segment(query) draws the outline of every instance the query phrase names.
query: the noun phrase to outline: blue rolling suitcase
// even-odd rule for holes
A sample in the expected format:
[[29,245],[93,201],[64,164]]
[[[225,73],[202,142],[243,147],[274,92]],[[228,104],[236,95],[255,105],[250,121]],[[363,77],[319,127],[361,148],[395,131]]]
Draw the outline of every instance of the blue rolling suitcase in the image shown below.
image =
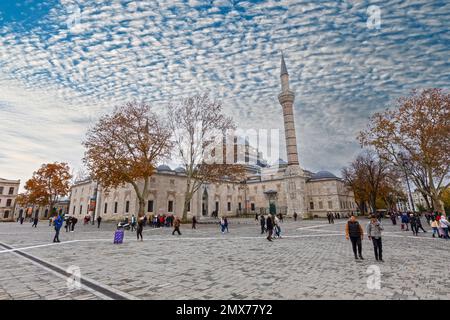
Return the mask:
[[119,244],[123,243],[124,234],[124,230],[122,229],[118,230],[116,230],[114,236],[114,244]]

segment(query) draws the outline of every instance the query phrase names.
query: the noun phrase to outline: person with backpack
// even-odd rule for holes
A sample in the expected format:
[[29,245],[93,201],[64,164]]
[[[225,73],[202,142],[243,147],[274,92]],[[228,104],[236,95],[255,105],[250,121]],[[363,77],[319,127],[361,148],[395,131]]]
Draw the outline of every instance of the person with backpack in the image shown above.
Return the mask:
[[367,226],[367,232],[369,240],[371,240],[373,244],[376,261],[384,262],[382,256],[382,240],[381,235],[383,228],[380,221],[378,221],[376,217],[372,216],[370,221],[368,225]]
[[60,230],[63,224],[63,218],[62,220],[61,216],[57,216],[57,217],[54,221],[55,235],[53,240],[54,244],[55,242],[59,243],[60,242],[59,237]]
[[362,240],[364,235],[363,230],[361,226],[358,221],[357,221],[355,216],[351,216],[346,225],[345,230],[346,235],[346,239],[351,241],[353,251],[355,258],[355,260],[358,260],[359,255],[359,259],[364,260],[362,256]]

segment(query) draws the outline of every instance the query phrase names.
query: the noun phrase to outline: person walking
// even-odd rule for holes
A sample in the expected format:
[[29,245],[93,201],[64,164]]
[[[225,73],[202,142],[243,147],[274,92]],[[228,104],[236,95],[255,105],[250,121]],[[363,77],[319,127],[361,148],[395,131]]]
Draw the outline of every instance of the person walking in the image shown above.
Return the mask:
[[417,234],[419,229],[420,229],[425,233],[428,231],[424,230],[423,226],[422,226],[420,214],[416,214],[416,226]]
[[426,212],[425,215],[426,220],[428,225],[430,226],[431,224],[431,214],[430,212]]
[[351,241],[352,245],[353,252],[355,257],[355,260],[357,260],[359,255],[359,259],[364,260],[362,256],[362,241],[364,234],[363,235],[363,230],[361,226],[358,221],[357,221],[355,216],[351,216],[345,227],[346,239]]
[[192,229],[196,229],[197,220],[195,216],[193,216],[192,221]]
[[227,217],[224,217],[224,230],[228,231],[226,232],[229,233],[228,225],[228,221]]
[[258,213],[256,213],[255,216],[255,221],[256,221],[260,220],[258,218]]
[[63,224],[63,218],[62,220],[61,216],[57,216],[55,220],[54,219],[54,223],[55,235],[53,241],[54,243],[57,242],[59,243],[60,242],[59,237],[60,230]]
[[297,214],[295,211],[293,217],[294,217],[294,221],[297,221]]
[[144,226],[144,217],[140,217],[137,222],[137,226],[136,230],[137,236],[137,241],[139,241],[139,237],[143,242],[143,236],[142,234]]
[[[402,212],[401,219],[401,229],[405,231],[406,231],[410,231],[409,230],[408,226],[409,220],[408,216],[406,212],[404,212],[403,214]],[[406,230],[405,230],[405,226],[406,226]]]
[[277,238],[281,238],[281,233],[280,220],[279,218],[275,216],[274,219],[274,229],[276,237]]
[[176,216],[174,222],[174,229],[172,233],[173,236],[176,233],[174,232],[178,232],[178,235],[181,235],[180,228],[181,222],[178,216]]
[[449,238],[449,229],[450,223],[446,218],[444,213],[439,220],[439,225],[443,232],[443,237],[448,240]]
[[66,219],[65,217],[65,222],[66,222],[65,226],[66,232],[68,232],[72,229],[70,229],[71,222],[71,218],[69,215]]
[[223,217],[222,216],[219,223],[220,225],[220,229],[222,234],[224,234],[225,228],[225,222]]
[[417,217],[415,216],[411,213],[410,216],[409,221],[411,228],[412,231],[414,236],[417,236],[418,234]]
[[367,226],[367,232],[369,240],[372,240],[376,261],[384,262],[382,256],[382,240],[381,235],[383,228],[381,222],[376,219],[376,217],[372,216],[370,221]]
[[32,227],[38,228],[37,227],[38,222],[38,218],[36,215],[34,218]]
[[97,218],[97,227],[100,228],[100,226],[102,218],[103,217],[99,216]]
[[430,223],[432,230],[432,237],[434,238],[436,234],[438,238],[440,237],[439,232],[439,224],[437,220],[436,220],[434,216],[432,216],[431,219],[431,225]]
[[137,229],[136,226],[136,218],[134,214],[133,214],[131,218],[131,231],[133,231]]
[[74,231],[75,226],[78,221],[79,220],[75,217],[72,217],[71,222],[71,232],[75,232]]
[[392,212],[390,215],[390,218],[392,222],[392,225],[396,225],[396,214]]
[[264,216],[264,215],[261,214],[260,218],[261,234],[264,234],[266,231],[266,220]]
[[20,224],[22,225],[25,219],[26,218],[22,217],[20,219]]
[[331,224],[331,213],[329,212],[327,212],[327,215],[328,223]]
[[266,240],[273,241],[272,238],[273,229],[274,225],[273,218],[271,214],[270,213],[267,217],[266,222],[266,228],[268,235]]

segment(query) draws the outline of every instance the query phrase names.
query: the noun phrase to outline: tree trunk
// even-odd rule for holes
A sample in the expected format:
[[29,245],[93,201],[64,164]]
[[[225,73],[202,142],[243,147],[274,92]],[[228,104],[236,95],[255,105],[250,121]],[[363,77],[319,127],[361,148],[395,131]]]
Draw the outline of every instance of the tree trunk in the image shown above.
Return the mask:
[[138,203],[139,204],[138,211],[138,217],[143,217],[145,214],[145,202],[144,198],[139,198]]
[[188,206],[192,199],[193,195],[193,193],[191,189],[191,182],[190,177],[188,177],[186,183],[186,187],[184,199],[184,204],[182,218],[182,222],[187,222],[187,220]]

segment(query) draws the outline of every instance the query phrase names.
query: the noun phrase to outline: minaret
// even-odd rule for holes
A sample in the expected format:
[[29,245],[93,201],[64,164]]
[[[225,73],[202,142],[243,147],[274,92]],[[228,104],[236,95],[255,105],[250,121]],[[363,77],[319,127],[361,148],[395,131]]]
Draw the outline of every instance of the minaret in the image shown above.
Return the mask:
[[278,99],[283,109],[284,124],[286,144],[288,163],[288,167],[293,166],[299,166],[297,147],[297,142],[296,138],[294,117],[293,110],[293,104],[295,97],[294,92],[289,89],[289,74],[288,74],[283,54],[282,53],[281,62],[281,72],[280,76],[281,80],[281,91],[279,95],[278,94]]

